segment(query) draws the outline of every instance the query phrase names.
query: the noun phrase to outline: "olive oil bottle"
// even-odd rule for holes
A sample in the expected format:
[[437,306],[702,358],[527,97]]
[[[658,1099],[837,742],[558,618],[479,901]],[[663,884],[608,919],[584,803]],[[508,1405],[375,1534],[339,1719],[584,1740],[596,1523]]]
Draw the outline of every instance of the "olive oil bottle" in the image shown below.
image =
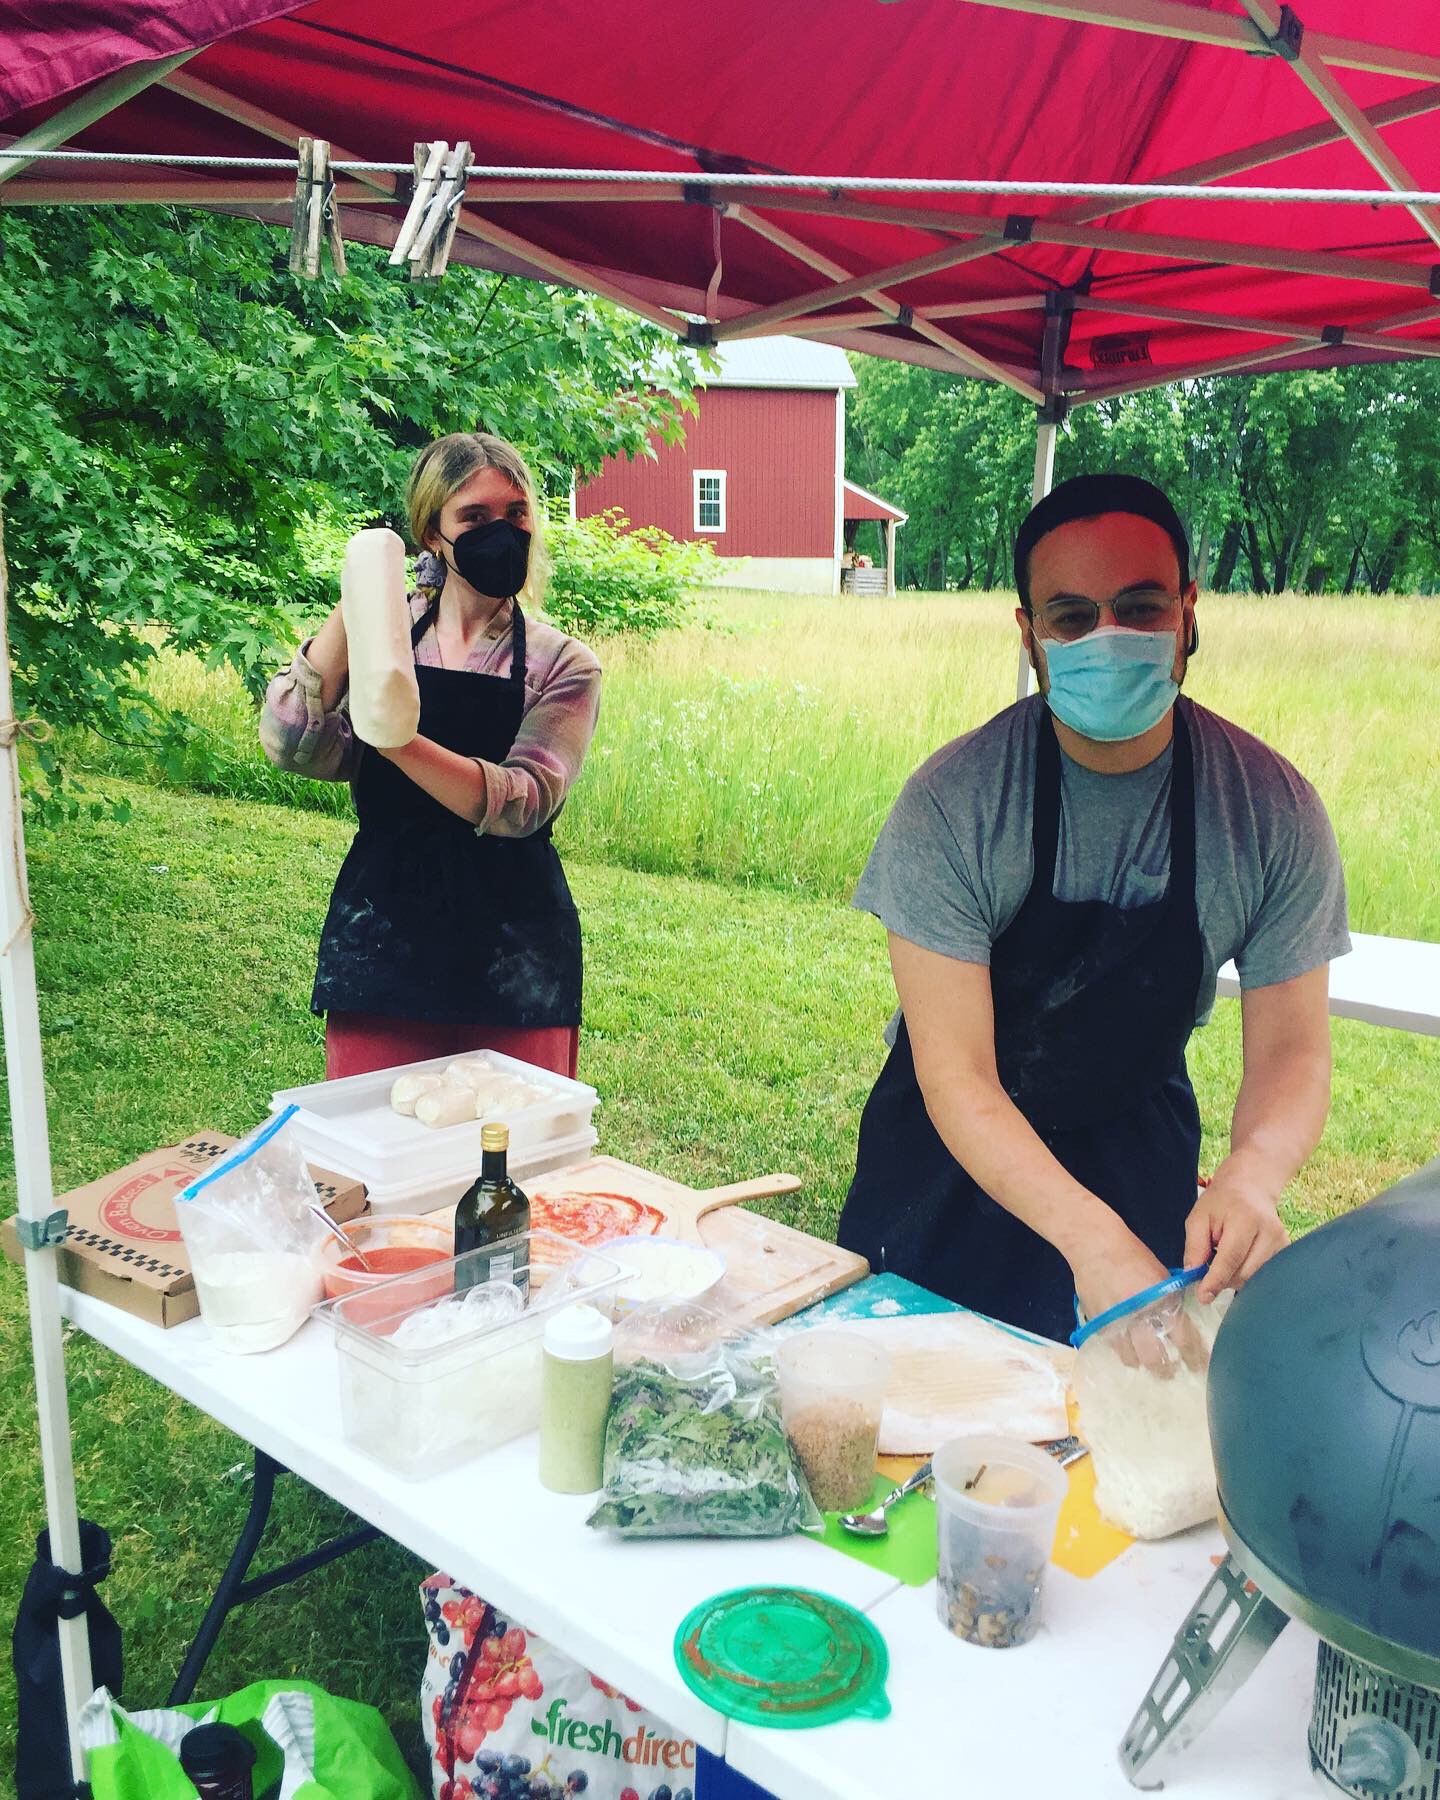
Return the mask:
[[480,1175],[462,1197],[455,1216],[454,1255],[493,1248],[489,1256],[474,1256],[457,1275],[457,1287],[469,1287],[490,1280],[507,1280],[528,1293],[529,1244],[530,1200],[507,1174],[509,1127],[502,1123],[487,1123],[481,1128],[482,1164]]

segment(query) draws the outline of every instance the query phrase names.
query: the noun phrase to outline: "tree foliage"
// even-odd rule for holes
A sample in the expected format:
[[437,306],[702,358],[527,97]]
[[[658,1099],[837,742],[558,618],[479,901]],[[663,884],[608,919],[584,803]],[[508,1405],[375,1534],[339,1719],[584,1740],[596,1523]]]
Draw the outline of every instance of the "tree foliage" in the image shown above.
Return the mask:
[[178,743],[188,727],[146,698],[140,671],[162,643],[233,665],[254,690],[334,593],[338,541],[359,519],[397,511],[406,468],[417,448],[439,433],[483,426],[521,444],[556,492],[613,453],[645,453],[652,432],[674,439],[692,387],[691,360],[664,331],[578,293],[453,267],[438,287],[418,287],[385,267],[383,253],[355,246],[347,280],[300,283],[286,271],[287,239],[251,222],[164,208],[0,211],[0,411],[7,441],[0,478],[10,570],[10,627],[19,706],[58,727],[83,725],[120,739]]
[[[1119,468],[1153,479],[1169,493],[1187,524],[1200,577],[1219,590],[1285,591],[1433,590],[1440,578],[1440,366],[1419,362],[1191,381],[1073,410],[1057,446],[1056,476]],[[917,368],[859,358],[860,385],[848,412],[848,456],[860,480],[906,508],[911,517],[897,539],[900,584],[925,588],[986,586],[1009,581],[1009,540],[1030,499],[1035,431],[1034,410],[1007,390]]]

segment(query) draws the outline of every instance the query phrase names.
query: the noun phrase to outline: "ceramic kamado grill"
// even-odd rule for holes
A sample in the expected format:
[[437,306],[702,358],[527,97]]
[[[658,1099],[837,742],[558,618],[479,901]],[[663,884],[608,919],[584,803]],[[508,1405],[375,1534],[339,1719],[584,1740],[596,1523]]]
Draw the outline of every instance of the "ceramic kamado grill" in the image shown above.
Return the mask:
[[1299,1619],[1321,1637],[1308,1739],[1311,1763],[1321,1787],[1364,1800],[1440,1800],[1440,1164],[1440,1158],[1369,1204],[1308,1235],[1266,1265],[1238,1294],[1216,1342],[1209,1375],[1209,1420],[1228,1555],[1185,1620],[1120,1749],[1125,1772],[1138,1787],[1162,1786],[1168,1764],[1208,1725],[1290,1620]]

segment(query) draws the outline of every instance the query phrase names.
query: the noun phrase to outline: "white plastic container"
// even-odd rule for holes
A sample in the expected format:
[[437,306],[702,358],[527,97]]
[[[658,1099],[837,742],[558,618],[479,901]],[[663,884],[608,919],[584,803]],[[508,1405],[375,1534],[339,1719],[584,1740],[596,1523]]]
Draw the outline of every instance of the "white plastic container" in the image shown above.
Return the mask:
[[1025,1644],[1035,1635],[1040,1623],[1044,1578],[1052,1553],[1059,1510],[1068,1488],[1068,1478],[1052,1458],[1028,1443],[990,1435],[976,1435],[950,1441],[935,1451],[933,1462],[939,1554],[937,1609],[939,1618],[954,1635],[982,1647],[1007,1648]]
[[[478,1160],[474,1166],[440,1179],[430,1174],[394,1185],[373,1184],[360,1174],[355,1177],[365,1182],[370,1214],[383,1217],[398,1213],[426,1214],[455,1205],[480,1171]],[[593,1127],[573,1138],[555,1140],[529,1154],[507,1159],[507,1172],[521,1189],[528,1192],[530,1183],[544,1175],[588,1161],[594,1153],[598,1135]]]
[[[542,1231],[529,1232],[531,1272],[544,1274],[522,1314],[497,1325],[482,1325],[432,1344],[409,1346],[392,1341],[399,1325],[416,1314],[454,1306],[467,1289],[466,1272],[492,1256],[494,1245],[337,1299],[328,1310],[337,1338],[342,1428],[348,1441],[407,1480],[421,1479],[468,1461],[487,1450],[538,1428],[541,1413],[543,1336],[551,1316],[574,1303],[585,1303],[609,1316],[622,1271],[610,1258]],[[451,1293],[436,1299],[436,1276],[448,1267],[452,1272]]]
[[[396,1078],[403,1073],[442,1073],[457,1057],[446,1056],[352,1077],[275,1092],[271,1109],[297,1106],[294,1127],[304,1151],[315,1163],[364,1182],[373,1211],[425,1211],[456,1202],[481,1168],[480,1118],[437,1129],[391,1109],[389,1095]],[[472,1053],[475,1060],[545,1090],[547,1098],[527,1106],[486,1116],[510,1125],[509,1171],[522,1188],[526,1178],[585,1160],[597,1140],[592,1121],[599,1098],[594,1088],[488,1049]]]

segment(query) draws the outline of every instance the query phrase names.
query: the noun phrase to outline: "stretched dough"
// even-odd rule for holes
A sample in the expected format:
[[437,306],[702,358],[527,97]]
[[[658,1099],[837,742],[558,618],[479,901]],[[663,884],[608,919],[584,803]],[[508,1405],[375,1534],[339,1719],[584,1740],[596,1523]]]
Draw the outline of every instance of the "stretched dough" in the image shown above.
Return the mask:
[[347,545],[341,576],[342,615],[348,644],[350,717],[357,737],[376,748],[400,748],[412,741],[418,729],[420,705],[410,633],[411,624],[406,597],[404,544],[397,534],[385,527],[356,532]]
[[424,1125],[434,1128],[441,1128],[468,1121],[472,1121],[477,1117],[475,1095],[471,1089],[450,1083],[443,1083],[417,1098],[415,1105],[415,1117]]
[[418,1100],[425,1094],[442,1085],[442,1077],[434,1073],[414,1073],[399,1076],[391,1086],[390,1103],[393,1111],[406,1116],[414,1116]]

